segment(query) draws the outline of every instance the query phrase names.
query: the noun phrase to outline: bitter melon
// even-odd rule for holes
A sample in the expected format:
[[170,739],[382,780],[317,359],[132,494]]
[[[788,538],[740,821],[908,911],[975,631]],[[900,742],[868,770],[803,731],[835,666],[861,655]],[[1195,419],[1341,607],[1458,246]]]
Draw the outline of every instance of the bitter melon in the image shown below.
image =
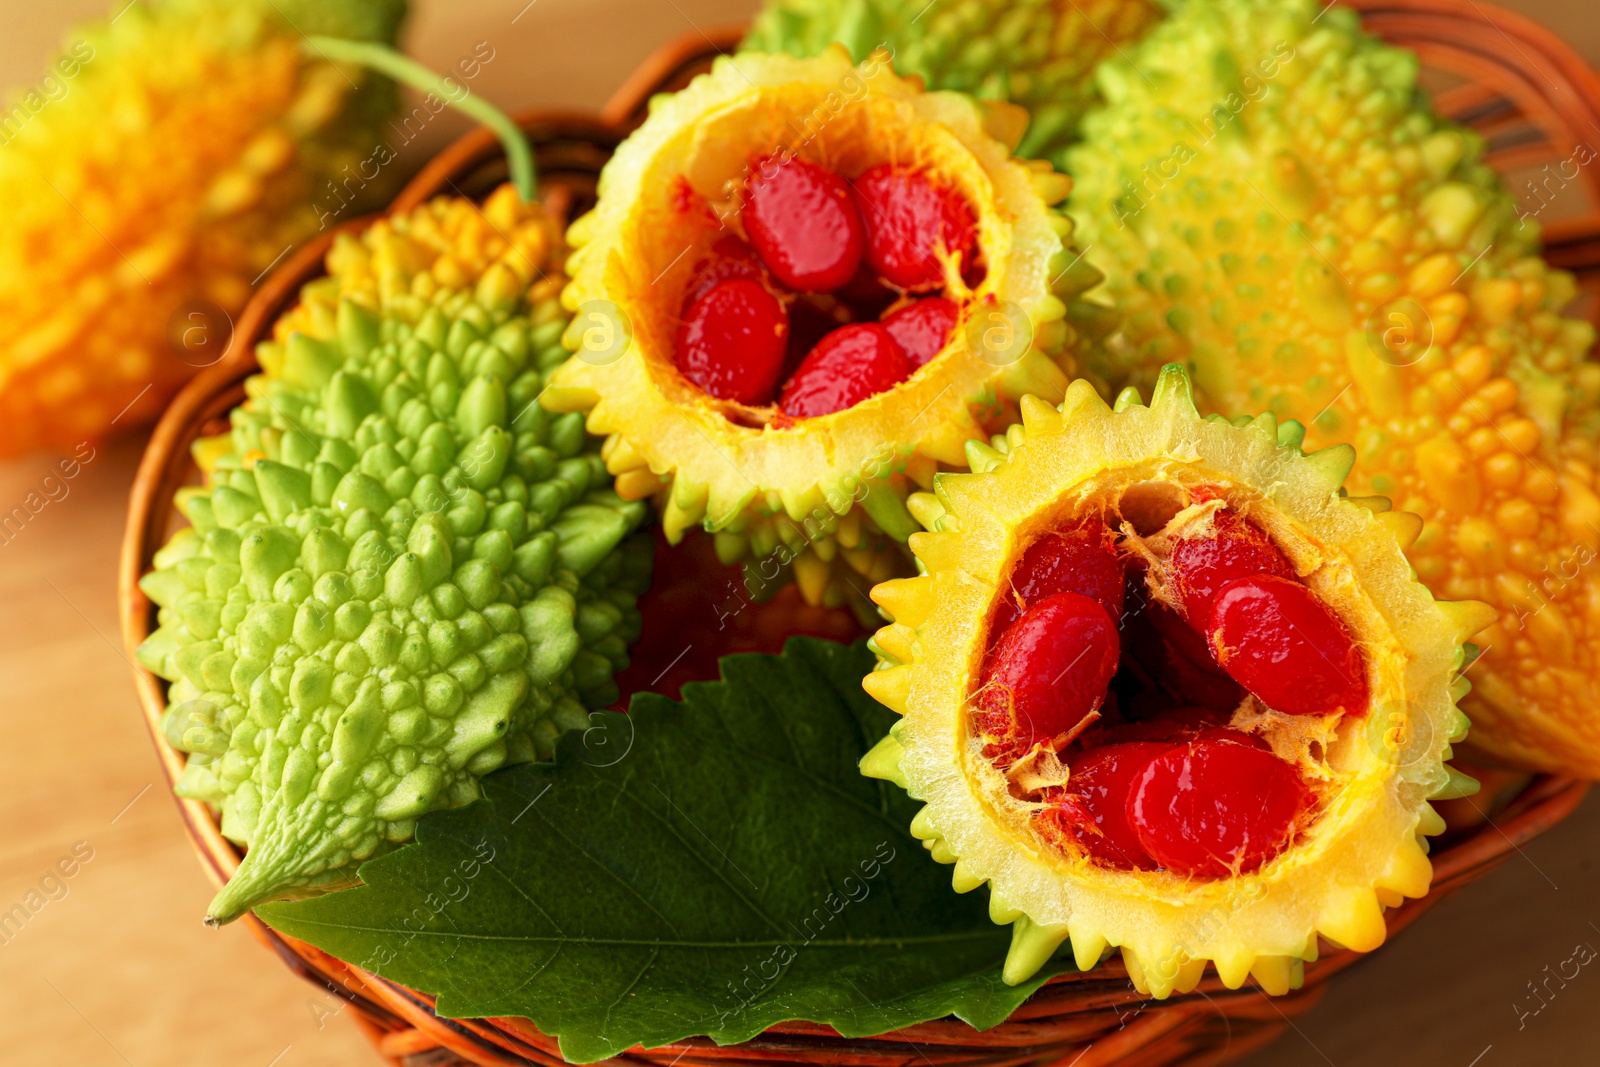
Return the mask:
[[929,89],[958,91],[987,99],[1007,100],[1028,109],[1029,127],[1016,148],[1024,157],[1048,159],[1060,167],[1064,148],[1073,141],[1084,113],[1097,101],[1093,73],[1100,62],[1141,38],[1161,18],[1162,7],[1146,0],[914,0],[770,0],[759,13],[741,46],[742,50],[815,56],[833,43],[842,43],[859,62],[881,47],[891,54],[896,71],[924,78]]
[[[576,314],[566,340],[576,354],[553,378],[544,403],[560,410],[587,411],[590,431],[608,437],[604,454],[625,499],[657,498],[669,539],[698,524],[715,533],[723,562],[744,561],[770,582],[789,564],[808,600],[835,604],[907,565],[900,542],[916,527],[904,500],[942,465],[963,463],[963,446],[1009,424],[1024,392],[1060,399],[1076,356],[1100,323],[1091,315],[1066,321],[1077,294],[1099,280],[1069,248],[1070,227],[1052,205],[1067,193],[1067,180],[1042,162],[1022,162],[1011,155],[1026,120],[1020,108],[948,92],[926,92],[875,56],[858,66],[836,47],[810,59],[749,53],[724,58],[679,94],[657,98],[647,122],[621,145],[602,176],[598,206],[571,227],[573,279],[562,300]],[[821,319],[815,336],[805,337],[806,323]]]
[[1111,409],[1085,380],[1073,383],[1061,407],[1024,397],[1023,422],[989,444],[969,445],[972,473],[945,473],[910,505],[929,531],[910,538],[922,575],[878,585],[872,596],[892,620],[873,640],[881,665],[863,681],[869,693],[904,716],[862,762],[863,773],[896,782],[926,804],[911,826],[964,893],[989,882],[991,917],[1014,928],[1004,979],[1025,980],[1068,938],[1082,970],[1119,947],[1135,985],[1157,998],[1192,989],[1210,961],[1230,989],[1252,976],[1267,992],[1286,993],[1323,939],[1367,951],[1386,937],[1383,909],[1429,890],[1426,836],[1445,828],[1427,801],[1471,792],[1477,785],[1445,764],[1469,724],[1455,704],[1465,690],[1463,642],[1493,615],[1483,604],[1437,602],[1414,577],[1402,551],[1419,522],[1378,499],[1345,499],[1338,490],[1354,456],[1347,445],[1302,455],[1299,425],[1265,416],[1233,422],[1198,416],[1182,369],[1163,370],[1148,408],[1131,389]]
[[6,214],[0,244],[0,456],[42,446],[68,447],[149,422],[195,369],[220,359],[235,317],[264,272],[304,238],[380,204],[398,178],[384,125],[398,102],[393,85],[383,78],[329,62],[303,46],[306,33],[392,43],[406,10],[405,0],[147,0],[116,4],[116,18],[84,29],[40,81],[0,107],[0,199]]
[[549,756],[558,731],[587,722],[587,710],[616,700],[614,680],[640,627],[635,601],[649,577],[651,541],[637,530],[648,505],[619,500],[579,414],[551,416],[535,402],[549,371],[567,355],[558,341],[567,321],[558,304],[563,250],[553,221],[506,186],[481,205],[446,197],[337,239],[327,258],[329,277],[309,283],[257,352],[264,372],[249,379],[229,432],[194,445],[206,484],[180,492],[179,505],[191,522],[159,554],[140,586],[159,607],[159,627],[139,649],[139,662],[172,683],[162,727],[172,745],[190,754],[176,792],[221,807],[223,835],[249,847],[241,867],[210,905],[208,922],[228,922],[260,902],[305,895],[349,884],[354,864],[412,835],[418,815],[475,799],[478,778],[504,764]]
[[1204,407],[1226,413],[1265,409],[1306,422],[1311,440],[1350,442],[1360,451],[1351,491],[1381,493],[1425,521],[1409,557],[1423,581],[1440,596],[1487,601],[1500,616],[1483,634],[1484,657],[1473,669],[1473,743],[1522,767],[1600,776],[1600,607],[1591,564],[1600,548],[1600,487],[1596,483],[1600,366],[1587,358],[1595,329],[1560,314],[1576,292],[1572,278],[1539,260],[1537,219],[1526,218],[1484,161],[1482,139],[1433,115],[1418,85],[1418,57],[1363,35],[1355,12],[1309,0],[1196,0],[1183,5],[1125,60],[1108,60],[1100,74],[1108,105],[1085,122],[1085,141],[1068,157],[1077,183],[1071,204],[1091,260],[1108,275],[1103,294],[1126,314],[1106,377],[1144,384],[1169,359],[1190,365]]

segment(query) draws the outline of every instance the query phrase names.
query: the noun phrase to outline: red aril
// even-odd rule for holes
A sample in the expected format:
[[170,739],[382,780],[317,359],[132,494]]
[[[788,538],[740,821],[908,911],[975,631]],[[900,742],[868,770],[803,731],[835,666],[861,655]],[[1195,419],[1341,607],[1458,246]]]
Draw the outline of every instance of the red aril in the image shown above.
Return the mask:
[[932,360],[944,348],[959,320],[959,308],[954,302],[942,297],[931,297],[919,300],[888,315],[882,320],[882,324],[896,340],[915,366],[920,367]]
[[866,234],[866,260],[873,270],[891,284],[910,291],[923,291],[942,287],[946,279],[941,258],[959,255],[964,266],[971,262],[976,244],[976,219],[971,207],[956,191],[935,183],[923,171],[907,166],[881,164],[868,169],[853,182],[853,193]]
[[734,236],[724,236],[715,241],[707,256],[697,264],[686,291],[683,305],[686,309],[717,284],[730,279],[742,278],[758,282],[766,281],[766,271],[754,251],[748,244]]
[[784,386],[779,403],[783,414],[797,418],[815,417],[847,409],[872,396],[889,390],[909,376],[913,368],[894,338],[878,323],[846,325],[827,335],[805,358]]
[[1119,640],[1114,622],[1098,602],[1075,592],[1062,592],[1034,603],[1001,637],[987,657],[975,703],[979,711],[978,726],[987,735],[1015,740],[1014,752],[1020,755],[1038,742],[1046,742],[1067,731],[1102,705],[1119,659]]
[[1199,740],[1156,756],[1140,768],[1128,798],[1127,819],[1144,851],[1162,868],[1193,876],[1222,876],[1254,870],[1281,852],[1293,839],[1299,818],[1309,805],[1310,794],[1293,766],[1260,749],[1233,741]]
[[1014,566],[1009,581],[997,603],[990,631],[991,642],[1017,619],[1024,607],[1060,592],[1075,592],[1097,600],[1114,621],[1120,621],[1124,606],[1125,580],[1112,532],[1103,524],[1091,523],[1063,531],[1044,535],[1031,543]]
[[[1056,816],[1062,829],[1091,855],[1124,869],[1148,869],[1156,866],[1136,835],[1127,818],[1129,795],[1139,774],[1150,760],[1169,751],[1173,745],[1153,742],[1133,742],[1109,745],[1085,752],[1071,760],[1066,792],[1080,798],[1082,812],[1064,809]],[[1082,825],[1070,816],[1085,814],[1090,817],[1093,825]],[[1052,813],[1048,807],[1040,816]]]
[[1178,594],[1179,610],[1192,627],[1203,629],[1210,615],[1212,602],[1223,586],[1234,580],[1260,574],[1292,579],[1296,574],[1288,561],[1262,530],[1233,511],[1223,508],[1213,515],[1214,537],[1178,538],[1167,560],[1172,568],[1172,583]]
[[863,227],[845,181],[822,166],[791,156],[773,155],[752,162],[750,182],[740,216],[745,232],[767,268],[785,285],[799,292],[829,292],[852,280],[861,261],[864,241]]
[[1364,659],[1346,628],[1308,588],[1286,578],[1262,575],[1231,581],[1215,596],[1206,633],[1213,656],[1230,676],[1270,708],[1289,714],[1321,715],[1339,711],[1356,715],[1364,714],[1369,697]]
[[787,316],[781,303],[760,283],[744,278],[733,278],[717,283],[690,305],[678,332],[676,356],[677,369],[689,380],[711,396],[750,405],[769,404],[782,369],[788,334]]

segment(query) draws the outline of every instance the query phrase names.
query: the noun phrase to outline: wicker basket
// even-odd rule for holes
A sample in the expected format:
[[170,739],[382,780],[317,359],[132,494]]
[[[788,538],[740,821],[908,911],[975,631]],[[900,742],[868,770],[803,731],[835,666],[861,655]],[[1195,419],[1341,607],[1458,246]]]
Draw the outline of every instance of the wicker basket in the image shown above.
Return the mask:
[[[934,1021],[871,1039],[845,1039],[826,1026],[802,1023],[780,1026],[745,1044],[725,1048],[698,1038],[656,1049],[632,1049],[613,1062],[691,1067],[792,1063],[887,1067],[912,1061],[980,1067],[1060,1063],[1082,1067],[1222,1064],[1268,1043],[1317,1002],[1329,979],[1361,957],[1332,949],[1307,967],[1304,989],[1273,999],[1253,988],[1227,990],[1211,975],[1192,994],[1154,1003],[1138,995],[1115,960],[1086,975],[1063,975],[1040,990],[1005,1023],[982,1033],[956,1020]],[[1584,139],[1600,135],[1600,79],[1564,44],[1528,20],[1472,0],[1354,0],[1373,32],[1418,51],[1431,72],[1451,80],[1435,96],[1440,111],[1479,129],[1490,139],[1490,162],[1507,173],[1569,158]],[[252,352],[306,282],[318,276],[335,231],[329,231],[301,249],[266,281],[236,325],[231,351],[178,396],[155,431],[134,486],[119,575],[123,635],[131,652],[152,630],[155,612],[136,584],[177,523],[173,493],[198,478],[188,447],[200,435],[218,432],[243,396],[243,380],[258,369]],[[385,1058],[404,1067],[561,1063],[555,1041],[521,1019],[442,1019],[433,1012],[433,998],[359,970],[302,942],[280,936],[251,916],[243,922],[294,971],[343,1001]],[[641,120],[651,94],[679,88],[737,42],[740,33],[688,34],[647,60],[599,116],[538,113],[520,119],[537,151],[543,186],[577,211],[592,201],[597,174],[620,139]],[[1433,851],[1434,890],[1386,914],[1392,936],[1450,892],[1480,876],[1574,810],[1588,786],[1570,779],[1489,774],[1490,794],[1467,809]],[[440,193],[480,197],[506,177],[505,159],[490,133],[477,129],[446,150],[412,181],[390,209],[403,212]],[[1600,292],[1600,168],[1587,168],[1578,178],[1588,193],[1579,216],[1545,227],[1550,258]],[[237,868],[240,852],[219,833],[216,816],[202,803],[177,803],[205,867],[219,885]],[[135,671],[145,718],[169,782],[182,771],[184,756],[167,745],[157,725],[165,704],[164,683],[147,672]],[[813,617],[805,629],[847,637],[851,623]],[[342,229],[358,230],[371,220],[355,220]]]

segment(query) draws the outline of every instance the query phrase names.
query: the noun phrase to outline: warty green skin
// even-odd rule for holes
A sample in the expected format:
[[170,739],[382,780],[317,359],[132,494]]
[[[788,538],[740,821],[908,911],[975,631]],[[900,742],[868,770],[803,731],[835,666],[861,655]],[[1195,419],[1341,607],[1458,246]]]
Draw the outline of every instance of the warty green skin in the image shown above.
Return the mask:
[[881,47],[890,51],[896,72],[921,76],[930,90],[948,90],[1020,104],[1030,112],[1028,128],[1016,151],[1023,157],[1048,159],[1060,169],[1064,149],[1075,140],[1083,114],[1098,101],[1092,74],[1105,52],[1114,52],[1117,42],[1135,38],[1156,19],[1152,4],[1132,0],[946,0],[766,0],[740,47],[741,51],[785,53],[802,57],[817,55],[833,43],[841,43],[859,63]]
[[159,607],[159,627],[138,650],[140,663],[172,683],[162,727],[168,741],[190,755],[175,791],[221,807],[223,835],[250,848],[241,867],[211,905],[207,922],[228,922],[262,901],[300,897],[350,884],[355,864],[413,835],[418,815],[475,800],[479,778],[505,764],[547,758],[560,731],[587,725],[588,711],[618,698],[614,678],[641,626],[635,602],[649,581],[651,541],[640,529],[649,506],[618,498],[580,415],[550,415],[535,402],[547,372],[567,357],[558,340],[565,320],[526,307],[487,308],[464,294],[410,326],[341,302],[335,344],[294,334],[284,346],[264,345],[263,362],[282,372],[252,377],[207,487],[182,493],[179,503],[192,524],[159,553],[140,586]]

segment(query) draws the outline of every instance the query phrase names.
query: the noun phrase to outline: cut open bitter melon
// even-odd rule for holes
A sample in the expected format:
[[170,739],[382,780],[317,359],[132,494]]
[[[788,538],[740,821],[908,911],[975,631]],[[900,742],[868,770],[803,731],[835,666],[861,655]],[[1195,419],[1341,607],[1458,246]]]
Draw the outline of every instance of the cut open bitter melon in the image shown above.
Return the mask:
[[[714,533],[724,562],[789,563],[807,599],[838,604],[854,574],[874,582],[906,569],[902,541],[917,527],[904,502],[943,465],[963,465],[965,445],[1015,421],[1017,400],[1027,392],[1059,401],[1094,317],[1068,319],[1068,305],[1097,279],[1067,247],[1071,226],[1056,208],[1070,184],[1045,164],[1012,158],[1027,117],[1018,107],[922,89],[919,80],[897,77],[880,55],[856,66],[839,47],[810,59],[751,54],[723,58],[680,93],[655,99],[649,119],[618,150],[602,175],[598,206],[570,228],[572,281],[562,298],[575,317],[565,339],[575,356],[557,372],[542,402],[557,411],[587,411],[590,432],[608,436],[604,454],[624,498],[656,497],[669,539],[701,524]],[[674,353],[697,268],[722,240],[750,237],[739,210],[754,182],[785,171],[825,168],[848,185],[877,165],[913,169],[963,198],[975,223],[977,271],[945,255],[941,295],[959,306],[960,320],[936,355],[897,384],[838,411],[798,419],[777,407],[716,398],[681,373]],[[758,179],[762,160],[777,161]]]
[[[1424,836],[1445,828],[1428,800],[1470,793],[1476,784],[1445,765],[1468,723],[1455,704],[1466,689],[1464,641],[1493,616],[1483,604],[1437,602],[1416,579],[1402,552],[1420,524],[1379,499],[1350,499],[1339,491],[1355,454],[1345,445],[1303,455],[1300,426],[1265,415],[1231,422],[1197,415],[1184,372],[1165,369],[1148,407],[1130,390],[1109,408],[1086,381],[1074,382],[1060,406],[1024,397],[1021,423],[990,443],[969,445],[972,473],[942,475],[908,504],[928,530],[909,539],[922,574],[878,585],[872,596],[892,620],[874,639],[881,666],[863,682],[869,693],[904,716],[862,763],[864,773],[896,782],[926,805],[912,825],[938,861],[953,864],[957,892],[991,884],[991,917],[1015,927],[1005,978],[1014,983],[1034,972],[1068,937],[1081,969],[1119,947],[1134,983],[1157,998],[1193,988],[1210,960],[1230,988],[1252,976],[1270,993],[1291,989],[1322,940],[1367,951],[1385,939],[1384,908],[1427,892],[1431,876]],[[1040,724],[1007,756],[991,730],[996,656],[1003,658],[1009,635],[1056,604],[1092,604],[1082,561],[1067,573],[1078,589],[1034,601],[1019,568],[1039,567],[1034,549],[1044,538],[1099,528],[1087,551],[1099,552],[1114,539],[1132,566],[1126,588],[1098,594],[1131,649],[1142,613],[1168,607],[1194,615],[1201,602],[1223,629],[1208,632],[1219,660],[1246,688],[1208,724],[1204,692],[1169,672],[1154,679],[1173,691],[1152,713],[1147,691],[1128,687],[1126,656],[1107,697],[1104,672],[1093,711],[1065,732]],[[1266,770],[1308,799],[1279,839],[1185,863],[1120,857],[1097,846],[1117,843],[1109,822],[1052,832],[1096,783],[1075,756],[1098,733],[1103,740],[1162,739],[1188,774],[1206,752]],[[1322,702],[1312,676],[1331,676],[1316,657],[1253,676],[1228,645],[1227,612],[1241,586],[1285,588],[1323,614],[1327,633],[1344,642],[1349,676]],[[1281,571],[1206,589],[1214,556],[1183,554],[1225,532],[1258,554],[1247,569]],[[1212,847],[1227,834],[1225,811],[1199,835],[1171,842],[1170,856]],[[1134,810],[1138,794],[1122,810],[1147,845],[1171,813]],[[1274,801],[1246,793],[1247,821]],[[1071,661],[1053,680],[1070,688],[1082,670]],[[1025,678],[1012,694],[1019,714],[1030,692]],[[997,643],[993,632],[1022,611]]]

